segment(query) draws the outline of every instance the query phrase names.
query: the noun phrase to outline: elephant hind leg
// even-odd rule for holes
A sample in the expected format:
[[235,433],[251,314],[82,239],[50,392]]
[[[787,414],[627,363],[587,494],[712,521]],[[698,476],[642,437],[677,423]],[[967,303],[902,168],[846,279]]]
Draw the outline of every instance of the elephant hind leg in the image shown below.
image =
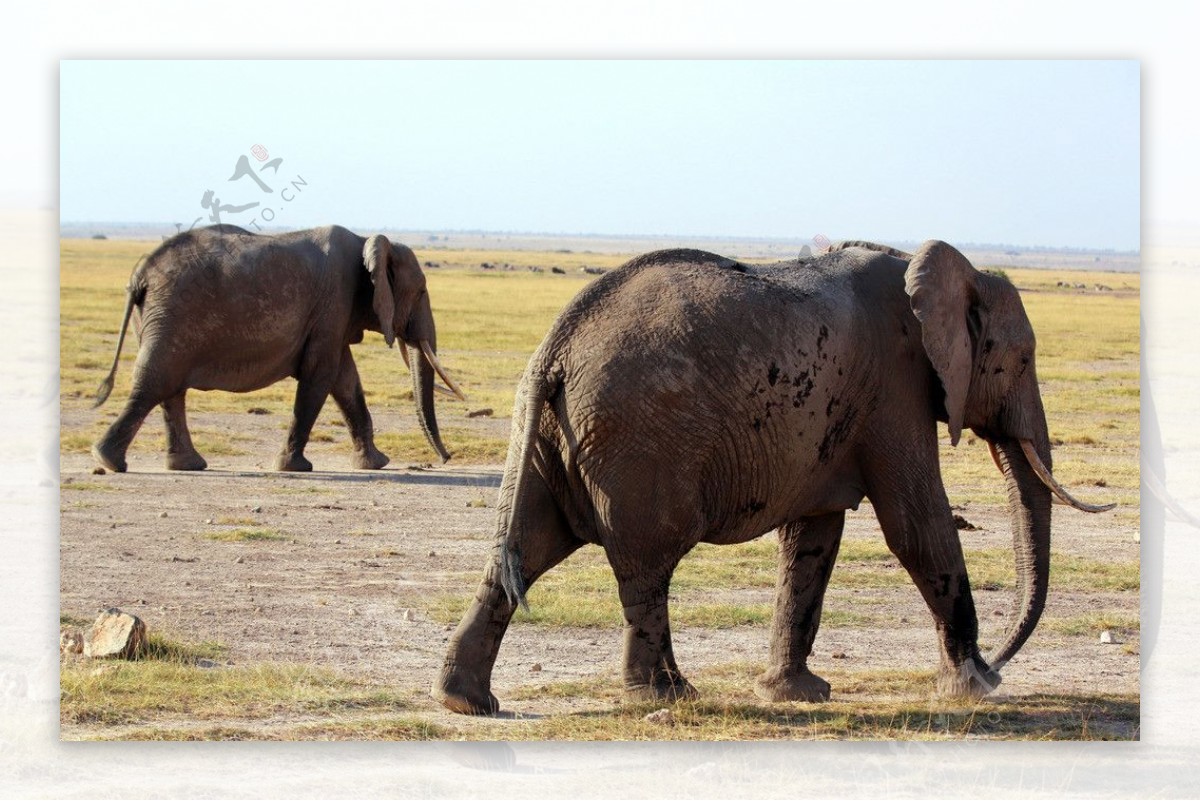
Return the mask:
[[769,701],[800,701],[819,702],[828,700],[831,688],[827,681],[809,671],[807,664],[819,625],[824,597],[840,544],[844,525],[844,511],[827,515],[805,518],[779,529],[779,566],[776,604],[770,648],[770,667],[755,681],[755,694]]
[[162,400],[162,396],[147,390],[135,381],[134,387],[122,411],[101,437],[92,445],[92,456],[104,467],[115,472],[123,472],[127,471],[126,452],[147,416]]
[[695,698],[697,693],[693,686],[684,678],[675,661],[671,639],[668,610],[668,595],[671,576],[680,558],[675,557],[649,567],[644,561],[626,566],[614,564],[625,619],[623,669],[626,695],[635,700],[659,700],[672,701]]
[[[432,688],[432,696],[451,711],[466,714],[492,714],[499,710],[499,702],[491,692],[491,677],[502,639],[516,609],[501,586],[500,547],[498,543],[489,558],[483,579],[472,602],[451,639],[444,665]],[[529,587],[543,574],[561,562],[584,544],[569,528],[543,481],[535,480],[531,486],[527,501],[513,513],[524,515],[521,570],[525,586]]]
[[169,470],[193,471],[204,470],[207,466],[207,461],[195,450],[187,424],[185,402],[186,390],[162,401],[162,409],[168,440],[168,450],[166,463]]

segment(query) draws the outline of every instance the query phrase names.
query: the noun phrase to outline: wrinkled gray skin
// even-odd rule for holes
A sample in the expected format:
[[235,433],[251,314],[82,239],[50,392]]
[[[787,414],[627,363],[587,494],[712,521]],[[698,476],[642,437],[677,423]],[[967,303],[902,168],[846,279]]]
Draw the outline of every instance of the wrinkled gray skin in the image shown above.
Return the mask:
[[[130,397],[120,415],[93,447],[93,454],[108,470],[126,471],[126,450],[148,413],[161,403],[168,436],[167,468],[175,470],[203,470],[207,463],[194,447],[186,424],[185,397],[189,389],[249,392],[291,376],[298,381],[291,426],[276,468],[287,471],[310,471],[313,465],[303,456],[311,429],[327,397],[331,394],[345,418],[354,445],[353,467],[379,470],[390,460],[374,446],[372,423],[350,346],[362,341],[365,329],[382,333],[389,347],[397,337],[410,346],[414,396],[421,425],[430,444],[443,460],[450,458],[439,437],[433,402],[434,370],[421,356],[420,341],[425,339],[436,352],[436,333],[424,276],[411,249],[380,236],[365,239],[338,225],[276,235],[257,235],[228,224],[184,232],[166,241],[137,268],[131,278],[121,341],[134,309],[140,340]],[[117,365],[117,359],[98,393],[97,407],[108,397]]]
[[[586,542],[603,546],[617,579],[625,620],[624,683],[632,697],[671,700],[696,693],[675,665],[668,622],[668,585],[678,561],[698,543],[741,543],[778,528],[780,560],[769,669],[756,682],[759,695],[770,700],[826,700],[831,687],[807,667],[846,512],[869,497],[890,548],[911,576],[933,615],[940,642],[939,691],[950,696],[980,696],[999,684],[998,668],[1015,654],[1035,627],[1046,597],[1050,549],[1050,491],[1036,478],[1019,442],[1025,439],[1049,468],[1050,444],[1034,367],[1034,335],[1015,288],[1003,279],[978,272],[955,248],[934,240],[911,255],[863,242],[805,261],[754,267],[695,250],[662,251],[642,256],[596,281],[565,310],[531,360],[519,387],[508,460],[498,502],[497,541],[476,596],[454,635],[432,695],[453,711],[486,715],[499,709],[489,683],[498,648],[512,614],[531,583]],[[1018,580],[1014,626],[988,665],[978,650],[976,612],[957,531],[939,471],[937,421],[947,422],[955,444],[965,426],[990,443],[1008,486]]]

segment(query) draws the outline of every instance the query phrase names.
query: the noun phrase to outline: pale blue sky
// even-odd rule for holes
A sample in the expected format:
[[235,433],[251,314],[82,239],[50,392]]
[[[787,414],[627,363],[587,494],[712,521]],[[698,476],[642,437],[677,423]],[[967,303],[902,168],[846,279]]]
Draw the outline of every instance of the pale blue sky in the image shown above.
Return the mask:
[[[351,227],[702,236],[873,238],[890,241],[945,240],[1131,250],[1139,248],[1139,67],[1137,61],[400,61],[396,62],[64,61],[61,66],[60,219],[69,222],[208,222],[201,198],[210,189],[225,204],[261,203],[255,210],[223,213],[223,221],[245,225],[264,209],[274,213],[273,225],[300,227],[336,222]],[[240,155],[259,168],[249,149],[261,143],[281,164],[258,174],[275,192],[267,196],[248,176],[229,181]],[[279,189],[298,176],[307,184],[285,201]]]

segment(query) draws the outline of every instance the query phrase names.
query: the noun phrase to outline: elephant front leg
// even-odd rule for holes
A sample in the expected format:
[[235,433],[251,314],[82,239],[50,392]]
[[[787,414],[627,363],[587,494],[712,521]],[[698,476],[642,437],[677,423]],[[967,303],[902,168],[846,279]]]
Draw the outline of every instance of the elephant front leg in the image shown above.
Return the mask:
[[915,583],[933,616],[940,642],[940,666],[937,687],[940,695],[952,698],[962,697],[979,698],[994,690],[1000,684],[1000,675],[991,669],[980,655],[978,647],[978,622],[961,545],[951,511],[943,492],[910,496],[906,498],[872,498],[887,544]]
[[206,460],[196,451],[191,438],[186,419],[185,391],[165,400],[162,405],[162,410],[168,438],[167,468],[171,470],[192,471],[204,470],[207,466]]
[[755,681],[755,693],[768,701],[799,701],[820,702],[829,700],[830,684],[809,671],[807,664],[819,625],[824,597],[842,537],[845,516],[843,511],[822,516],[807,518],[784,526],[779,531],[779,562],[776,605],[770,647],[770,667]]
[[355,362],[348,346],[343,351],[340,370],[332,392],[333,397],[343,415],[350,433],[355,452],[352,458],[352,466],[359,469],[381,469],[390,462],[389,458],[376,448],[373,437],[373,425]]

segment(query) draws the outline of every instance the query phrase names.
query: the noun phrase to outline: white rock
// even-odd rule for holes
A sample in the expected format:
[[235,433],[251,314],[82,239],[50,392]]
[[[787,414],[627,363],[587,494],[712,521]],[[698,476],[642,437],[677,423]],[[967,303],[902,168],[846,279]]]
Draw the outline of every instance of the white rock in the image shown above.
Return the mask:
[[1101,644],[1115,644],[1116,640],[1111,630],[1105,630],[1101,632],[1099,639]]
[[672,710],[667,708],[663,708],[650,713],[644,717],[644,721],[655,725],[674,726],[676,722]]
[[119,609],[111,608],[99,616],[84,637],[83,653],[85,657],[94,658],[119,657],[128,659],[136,657],[146,648],[146,626],[140,619]]
[[403,613],[403,619],[406,621],[415,621],[417,617],[416,612],[412,609],[405,609]]

